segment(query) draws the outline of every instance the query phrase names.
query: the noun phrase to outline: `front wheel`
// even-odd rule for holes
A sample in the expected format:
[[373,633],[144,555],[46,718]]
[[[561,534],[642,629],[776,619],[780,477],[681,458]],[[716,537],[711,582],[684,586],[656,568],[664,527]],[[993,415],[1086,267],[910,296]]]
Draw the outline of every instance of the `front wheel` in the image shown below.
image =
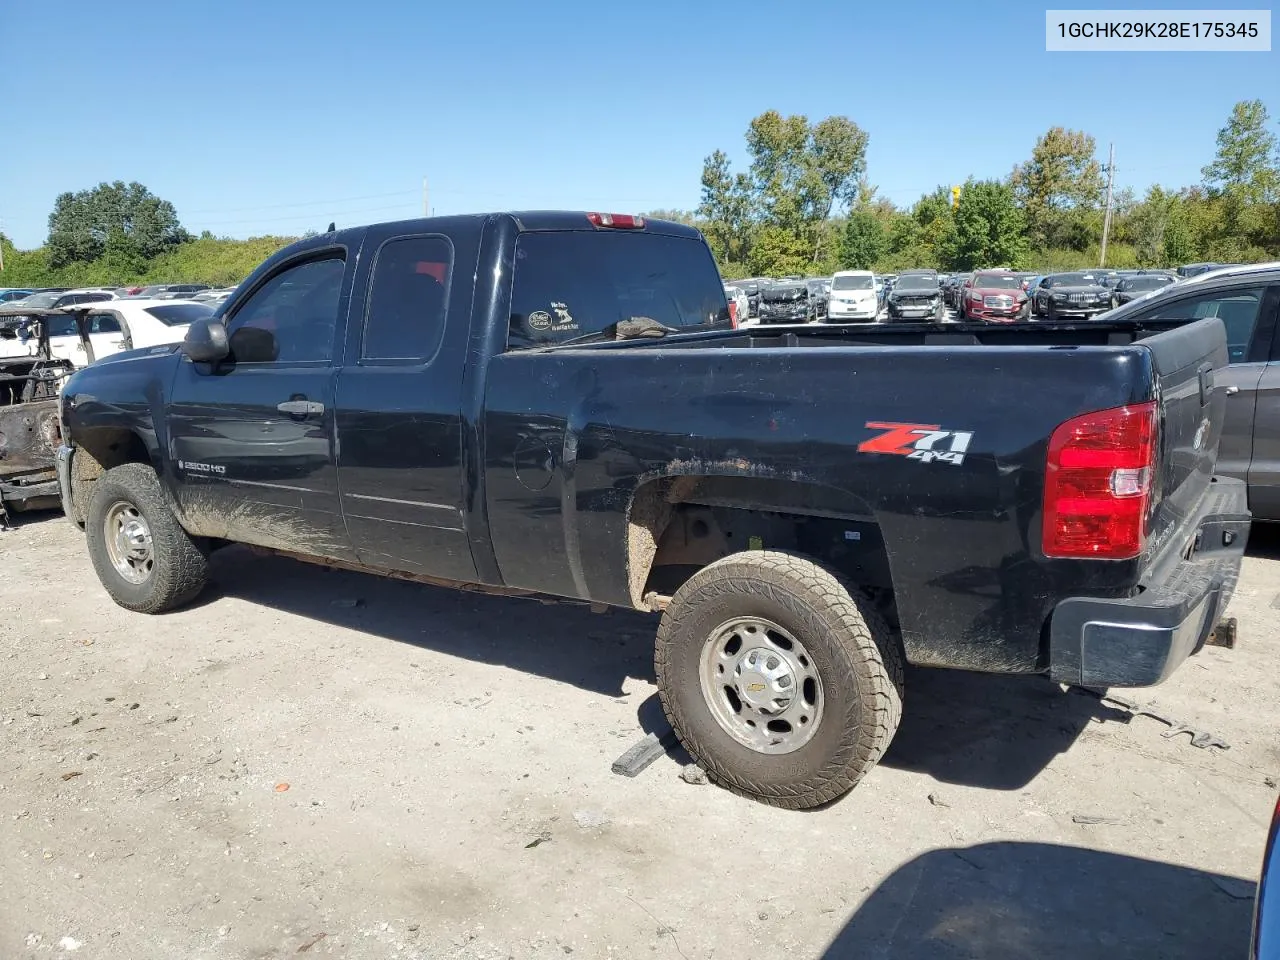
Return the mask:
[[155,472],[147,465],[132,463],[110,469],[95,482],[86,517],[86,535],[89,554],[101,583],[116,603],[135,612],[160,613],[180,606],[197,596],[206,584],[208,565],[206,556],[176,520],[165,499]]
[[798,809],[824,804],[845,794],[879,761],[897,729],[901,714],[903,679],[902,653],[885,622],[864,597],[845,586],[833,573],[805,557],[778,551],[755,551],[728,556],[700,570],[675,593],[658,630],[654,663],[665,712],[685,748],[716,782],[738,794],[776,806]]

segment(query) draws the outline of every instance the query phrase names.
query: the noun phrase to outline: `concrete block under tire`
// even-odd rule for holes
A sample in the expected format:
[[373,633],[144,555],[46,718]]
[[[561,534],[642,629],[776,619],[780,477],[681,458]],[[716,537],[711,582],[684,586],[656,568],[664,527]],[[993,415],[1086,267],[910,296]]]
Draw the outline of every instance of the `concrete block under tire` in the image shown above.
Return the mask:
[[[903,660],[900,646],[869,601],[843,583],[834,573],[804,556],[779,551],[752,551],[731,555],[703,568],[676,591],[659,627],[654,655],[659,689],[665,711],[683,745],[717,783],[738,794],[776,806],[798,809],[826,804],[847,792],[879,761],[897,729],[902,706]],[[752,725],[748,720],[784,716],[792,733],[773,733],[774,724]],[[808,689],[811,682],[816,693],[811,710]],[[786,701],[791,705],[774,713],[775,706]],[[783,699],[762,700],[780,692]]]

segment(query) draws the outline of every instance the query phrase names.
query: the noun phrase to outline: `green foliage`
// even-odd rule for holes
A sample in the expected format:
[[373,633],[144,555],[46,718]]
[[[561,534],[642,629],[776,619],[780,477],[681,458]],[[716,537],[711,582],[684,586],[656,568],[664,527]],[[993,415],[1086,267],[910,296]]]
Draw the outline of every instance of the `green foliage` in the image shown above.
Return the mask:
[[865,182],[865,157],[868,135],[846,117],[829,117],[813,124],[803,115],[785,117],[775,111],[768,111],[752,119],[745,138],[750,162],[748,173],[734,172],[726,154],[718,149],[703,161],[701,201],[696,213],[701,227],[719,261],[743,264],[771,274],[808,273],[838,264],[841,231],[832,224],[833,211],[871,197]]
[[1089,213],[1097,208],[1104,187],[1102,169],[1095,157],[1096,145],[1094,138],[1083,132],[1054,127],[1041,136],[1034,147],[1029,161],[1014,168],[1011,178],[1016,197],[1026,216],[1029,242],[1038,247],[1067,246],[1082,250],[1092,236],[1087,223]]
[[1006,266],[1017,270],[1026,264],[1028,251],[1025,217],[1015,202],[1013,188],[1008,184],[990,180],[976,182],[971,179],[963,186],[953,223],[937,244],[943,262],[952,268],[968,270],[994,266]]
[[841,267],[845,269],[869,269],[889,251],[889,240],[882,220],[866,209],[852,211],[840,236],[839,257]]
[[133,270],[140,264],[189,239],[190,235],[182,228],[172,204],[155,196],[142,184],[117,181],[111,184],[103,183],[92,189],[58,195],[49,220],[48,254],[51,267],[59,268],[74,264],[87,264],[110,255],[110,269]]

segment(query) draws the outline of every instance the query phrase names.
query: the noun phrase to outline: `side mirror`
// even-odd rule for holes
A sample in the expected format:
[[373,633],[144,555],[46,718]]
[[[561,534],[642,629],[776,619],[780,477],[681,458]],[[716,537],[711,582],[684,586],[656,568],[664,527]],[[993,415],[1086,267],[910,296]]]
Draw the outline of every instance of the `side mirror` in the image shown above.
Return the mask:
[[220,320],[209,317],[196,319],[189,326],[181,348],[183,353],[194,362],[214,363],[223,359],[230,353],[226,329]]

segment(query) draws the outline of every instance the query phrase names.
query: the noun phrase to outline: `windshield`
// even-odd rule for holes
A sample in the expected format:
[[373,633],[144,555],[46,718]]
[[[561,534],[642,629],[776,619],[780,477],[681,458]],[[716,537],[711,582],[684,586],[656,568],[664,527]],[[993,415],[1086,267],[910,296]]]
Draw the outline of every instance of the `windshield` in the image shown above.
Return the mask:
[[848,276],[835,276],[832,282],[832,290],[873,290],[873,277],[869,275],[850,275]]
[[1021,280],[1017,276],[1009,275],[980,274],[975,278],[974,286],[983,289],[1003,289],[1012,290],[1021,289]]
[[145,308],[145,312],[149,314],[167,326],[184,325],[189,324],[198,318],[211,316],[215,310],[208,303],[175,303],[171,305],[157,306]]
[[1096,285],[1097,282],[1093,274],[1080,272],[1060,275],[1053,280],[1053,286],[1083,286]]
[[806,287],[793,285],[775,285],[764,289],[761,294],[762,299],[769,301],[788,301],[800,299],[807,293]]
[[895,291],[935,291],[939,288],[935,277],[923,275],[907,275],[899,278],[895,286]]
[[41,308],[47,308],[52,307],[57,300],[64,295],[60,292],[53,292],[49,293],[44,293],[34,294],[22,301],[22,306],[26,307]]

